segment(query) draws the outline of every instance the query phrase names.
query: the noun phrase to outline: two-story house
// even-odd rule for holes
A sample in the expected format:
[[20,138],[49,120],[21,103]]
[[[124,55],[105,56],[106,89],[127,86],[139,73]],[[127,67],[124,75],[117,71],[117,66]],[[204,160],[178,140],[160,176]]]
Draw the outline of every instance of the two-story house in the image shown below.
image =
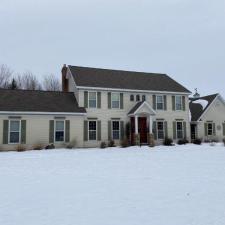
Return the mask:
[[175,140],[182,139],[190,139],[189,116],[189,108],[188,97],[191,92],[165,74],[159,74],[136,72],[112,70],[71,66],[64,66],[62,69],[62,77],[63,91],[73,92],[75,94],[79,107],[84,107],[87,113],[84,117],[83,136],[83,147],[90,147],[99,146],[99,142],[104,141],[113,140],[117,143],[126,136],[128,127],[130,127],[130,133],[129,137],[133,145],[135,142],[135,136],[139,136],[141,144],[148,143],[148,134],[153,133],[156,141],[160,144],[165,137],[169,137]]
[[37,144],[46,145],[53,142],[56,147],[62,147],[75,140],[77,147],[99,147],[102,141],[107,142],[113,139],[117,145],[127,136],[133,145],[137,139],[143,144],[148,143],[148,138],[149,134],[154,134],[155,141],[159,144],[167,137],[174,139],[174,141],[181,139],[190,139],[189,106],[189,99],[190,91],[165,74],[158,74],[112,70],[70,66],[64,65],[62,69],[62,92],[31,91],[21,90],[0,90],[0,150],[14,150],[18,144],[24,144],[28,149]]

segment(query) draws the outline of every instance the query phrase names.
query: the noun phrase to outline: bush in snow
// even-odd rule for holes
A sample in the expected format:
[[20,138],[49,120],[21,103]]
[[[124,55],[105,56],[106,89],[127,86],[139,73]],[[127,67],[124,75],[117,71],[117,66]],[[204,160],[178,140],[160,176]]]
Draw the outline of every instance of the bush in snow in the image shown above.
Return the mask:
[[189,141],[185,139],[180,139],[182,140],[178,140],[177,144],[180,145],[184,145],[189,143]]
[[105,142],[101,142],[100,147],[101,149],[105,149],[107,146]]
[[38,143],[33,146],[33,150],[40,150],[44,149],[44,145],[40,143]]
[[224,145],[225,147],[225,137],[223,140]]
[[165,138],[163,144],[163,145],[168,146],[173,146],[173,140],[170,138]]
[[67,150],[68,149],[72,149],[76,147],[76,141],[74,138],[71,142],[66,145]]
[[155,143],[154,136],[153,134],[148,134],[148,141],[149,147],[155,147]]
[[47,145],[45,148],[46,150],[49,149],[55,149],[55,148],[54,144],[49,144],[51,145]]
[[25,146],[20,144],[21,145],[17,145],[16,147],[16,151],[18,152],[22,152],[27,150],[26,149]]
[[114,140],[110,140],[108,143],[108,147],[115,147],[115,143]]
[[200,145],[202,144],[202,139],[195,139],[193,142],[193,144]]
[[121,142],[121,147],[124,148],[129,147],[129,142],[127,138],[124,138]]

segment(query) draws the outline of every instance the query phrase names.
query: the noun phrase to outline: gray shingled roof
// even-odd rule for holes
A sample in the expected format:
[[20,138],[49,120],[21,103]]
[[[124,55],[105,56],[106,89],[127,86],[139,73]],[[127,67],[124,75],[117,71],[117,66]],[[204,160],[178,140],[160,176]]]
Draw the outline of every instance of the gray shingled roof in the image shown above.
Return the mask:
[[[202,115],[207,109],[218,95],[219,94],[212,94],[214,95],[210,95],[197,98],[191,98],[189,99],[190,101],[189,105],[191,114],[191,121],[195,122],[199,120],[200,119]],[[204,110],[202,106],[203,105],[196,103],[192,103],[197,100],[204,100],[208,101],[208,105],[207,105]]]
[[77,113],[84,113],[87,111],[83,108],[79,107],[74,95],[74,93],[64,92],[42,91],[17,90],[0,89],[0,111],[10,111],[17,112],[15,111],[24,112],[44,112]]
[[76,83],[78,86],[93,87],[105,88],[122,89],[137,90],[156,91],[179,92],[190,93],[190,91],[180,84],[165,74],[148,73],[140,72],[135,72],[115,70],[93,68],[72,66],[68,66],[74,78]]

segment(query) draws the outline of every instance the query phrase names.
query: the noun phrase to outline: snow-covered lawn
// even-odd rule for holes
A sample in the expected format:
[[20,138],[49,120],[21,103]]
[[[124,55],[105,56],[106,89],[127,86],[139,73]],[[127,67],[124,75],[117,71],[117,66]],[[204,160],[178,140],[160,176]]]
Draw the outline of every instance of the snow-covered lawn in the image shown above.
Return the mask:
[[82,150],[59,150],[0,153],[0,225],[7,225],[221,225],[225,224],[225,148],[221,145],[212,147],[208,145],[199,146],[187,145],[188,146],[158,147],[151,149],[147,147],[138,148],[134,147],[123,149],[114,148],[110,149]]

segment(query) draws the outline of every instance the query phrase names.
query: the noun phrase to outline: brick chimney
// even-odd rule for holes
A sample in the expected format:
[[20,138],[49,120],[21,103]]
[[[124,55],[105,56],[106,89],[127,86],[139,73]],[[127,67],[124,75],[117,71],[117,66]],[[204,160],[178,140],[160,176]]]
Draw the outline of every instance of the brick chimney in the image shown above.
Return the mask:
[[66,77],[67,72],[67,68],[66,64],[64,64],[61,71],[62,75],[62,91],[64,92],[68,92],[69,91],[68,86],[68,79]]

